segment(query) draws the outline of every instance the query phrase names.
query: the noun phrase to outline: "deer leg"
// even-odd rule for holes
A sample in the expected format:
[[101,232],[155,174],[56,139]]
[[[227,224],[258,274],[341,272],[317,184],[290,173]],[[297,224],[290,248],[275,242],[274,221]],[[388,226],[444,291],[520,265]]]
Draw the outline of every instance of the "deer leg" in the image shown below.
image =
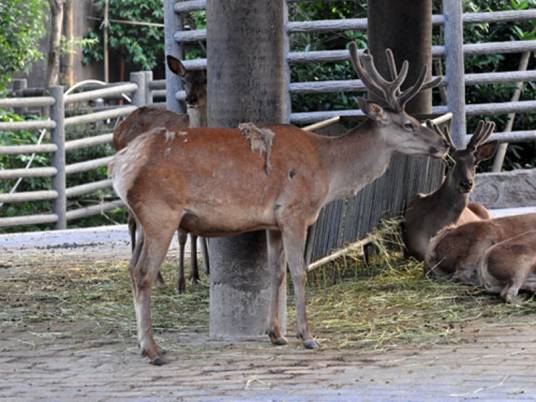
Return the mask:
[[135,219],[132,214],[129,213],[127,223],[128,223],[128,227],[131,243],[131,250],[133,253],[135,248],[136,242],[136,223]]
[[204,237],[201,237],[201,245],[202,249],[203,261],[204,268],[206,275],[210,275],[210,266],[208,248],[208,239]]
[[191,246],[191,271],[190,282],[193,283],[197,283],[200,281],[199,274],[198,266],[197,251],[197,239],[198,237],[196,235],[190,234]]
[[508,303],[515,303],[519,291],[523,286],[526,280],[530,273],[523,269],[525,267],[520,267],[516,272],[508,285],[503,289],[501,293],[501,297]]
[[177,276],[178,274],[176,290],[180,294],[184,292],[186,287],[184,269],[184,262],[185,246],[187,241],[188,233],[178,228],[179,254],[179,262]]
[[285,286],[286,267],[285,254],[283,248],[282,236],[280,231],[268,230],[267,235],[268,265],[270,270],[274,272],[272,284],[272,297],[270,313],[270,321],[267,333],[273,345],[286,345],[288,342],[281,332],[279,320],[279,315],[280,293],[286,291]]
[[306,229],[305,225],[297,225],[293,227],[287,227],[282,230],[284,250],[287,257],[290,271],[292,278],[296,301],[297,329],[297,337],[302,339],[304,347],[308,349],[317,349],[319,346],[309,333],[306,310],[305,292],[306,274],[306,269],[304,256],[306,235]]
[[[138,342],[142,355],[148,357],[151,364],[160,365],[166,363],[162,357],[162,352],[157,345],[153,337],[150,304],[151,288],[157,277],[158,272],[168,250],[175,228],[179,225],[170,226],[160,221],[161,224],[152,226],[157,229],[148,228],[144,228],[144,239],[140,250],[135,250],[129,269],[132,282],[133,295],[136,317]],[[139,258],[135,258],[139,252]]]
[[[136,238],[137,226],[136,221],[132,214],[128,214],[128,226],[131,242],[131,251],[134,253],[135,248],[136,244]],[[160,271],[159,270],[157,277],[157,281],[159,286],[163,287],[165,286],[165,282],[162,276]],[[141,246],[140,249],[141,251]]]

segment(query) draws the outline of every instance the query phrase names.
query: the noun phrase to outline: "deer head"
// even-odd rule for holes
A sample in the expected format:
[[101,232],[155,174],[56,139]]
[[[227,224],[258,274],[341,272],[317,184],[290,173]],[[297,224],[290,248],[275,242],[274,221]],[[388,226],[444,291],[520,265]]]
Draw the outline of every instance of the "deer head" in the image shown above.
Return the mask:
[[434,130],[445,137],[449,143],[449,163],[447,169],[446,178],[448,185],[453,187],[457,191],[464,194],[472,191],[474,183],[474,178],[476,174],[476,168],[479,163],[492,157],[496,150],[498,141],[486,142],[495,129],[495,122],[490,122],[480,121],[477,127],[465,149],[457,150],[451,138],[449,127],[445,126],[443,130],[436,125],[432,125]]
[[355,42],[351,42],[349,49],[353,66],[356,72],[366,87],[370,94],[374,95],[375,101],[358,98],[358,103],[361,110],[381,128],[380,132],[385,138],[386,143],[396,151],[407,154],[425,155],[439,157],[443,156],[447,149],[448,145],[442,137],[431,129],[420,124],[418,120],[406,113],[404,109],[408,102],[421,91],[436,86],[441,81],[441,77],[425,82],[427,74],[427,65],[423,67],[415,83],[403,91],[400,88],[407,76],[409,63],[404,60],[400,72],[397,69],[393,54],[390,49],[385,50],[390,74],[389,79],[382,77],[375,66],[372,55],[366,51],[360,56]]
[[207,85],[206,71],[202,70],[187,70],[179,59],[169,55],[167,57],[167,63],[170,70],[182,79],[184,89],[186,94],[185,101],[188,108],[192,108],[201,109],[207,106],[207,93],[206,89]]

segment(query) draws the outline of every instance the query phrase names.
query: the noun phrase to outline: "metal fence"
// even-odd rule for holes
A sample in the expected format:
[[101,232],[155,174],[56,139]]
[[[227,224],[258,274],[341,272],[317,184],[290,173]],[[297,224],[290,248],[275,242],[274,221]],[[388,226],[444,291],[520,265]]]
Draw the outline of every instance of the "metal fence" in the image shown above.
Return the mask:
[[[447,87],[448,104],[433,106],[434,114],[453,113],[453,136],[457,144],[461,145],[465,134],[465,115],[491,115],[515,112],[522,113],[536,110],[536,101],[523,101],[477,104],[465,104],[465,85],[524,82],[536,79],[536,71],[490,72],[464,75],[464,56],[473,55],[519,53],[536,50],[536,40],[524,40],[503,42],[463,44],[463,24],[490,23],[530,20],[536,19],[536,9],[475,13],[462,13],[462,1],[443,0],[444,15],[433,15],[432,24],[444,26],[445,42],[444,46],[432,46],[432,56],[445,58],[446,75],[442,85]],[[351,30],[362,31],[367,30],[367,18],[356,19],[307,21],[293,21],[288,23],[287,33],[301,33],[338,32]],[[289,85],[290,94],[332,93],[337,92],[354,92],[365,87],[360,80],[342,80],[336,81],[294,82]],[[288,52],[288,63],[306,63],[344,61],[350,60],[348,50],[340,50],[297,52]],[[350,110],[292,113],[290,117],[291,122],[297,124],[306,124],[336,116],[362,116],[362,112],[357,109]],[[206,40],[206,29],[184,31],[171,29],[168,35],[173,35],[170,39],[180,44]],[[178,2],[171,0],[166,1],[174,4],[173,9],[180,21],[183,14],[204,9],[206,5],[206,0],[184,1]],[[536,140],[536,130],[519,132],[495,133],[493,138],[500,140],[521,141]],[[206,59],[185,60],[185,67],[195,69],[206,69]]]
[[[52,177],[52,189],[5,194],[0,194],[0,203],[25,202],[51,200],[51,213],[5,218],[0,218],[0,227],[47,223],[54,223],[56,228],[65,228],[68,221],[98,214],[121,205],[119,199],[88,207],[68,210],[66,200],[110,187],[111,183],[108,179],[66,188],[66,176],[106,166],[111,157],[104,157],[66,165],[65,153],[87,147],[109,143],[112,137],[110,133],[65,142],[65,127],[125,116],[140,105],[154,104],[155,99],[166,99],[168,108],[177,111],[184,96],[179,79],[153,80],[151,72],[132,73],[131,82],[100,88],[65,96],[61,87],[54,87],[47,96],[22,96],[0,100],[0,108],[49,108],[49,118],[45,120],[5,123],[0,123],[0,131],[33,130],[51,130],[51,140],[48,144],[0,146],[0,154],[14,154],[53,153],[52,165],[48,167],[0,170],[0,179],[9,179],[33,177]],[[465,115],[512,113],[521,113],[536,110],[536,101],[523,101],[477,104],[465,104],[465,86],[496,83],[514,83],[536,80],[536,70],[464,74],[463,55],[536,51],[536,40],[470,44],[463,44],[463,24],[515,21],[536,19],[536,10],[529,10],[462,14],[460,1],[443,0],[444,15],[433,15],[433,24],[444,26],[446,42],[443,46],[433,46],[433,56],[445,58],[446,76],[443,84],[447,91],[447,103],[432,107],[435,114],[453,112],[454,139],[459,144],[465,140]],[[334,202],[325,209],[311,232],[307,254],[313,261],[348,242],[362,237],[386,215],[398,213],[416,192],[429,191],[438,185],[442,166],[427,159],[396,158],[386,175],[365,189],[354,199]],[[180,56],[183,44],[206,39],[206,30],[182,31],[184,14],[206,8],[206,0],[185,1],[165,0],[166,52]],[[358,19],[289,22],[287,28],[289,34],[304,32],[333,32],[351,30],[367,30],[367,19]],[[352,92],[365,88],[360,80],[295,82],[289,83],[290,94],[306,94]],[[75,116],[66,116],[66,106],[103,98],[116,97],[128,93],[132,98],[132,104]],[[343,49],[327,51],[288,52],[288,63],[317,63],[349,60],[348,50]],[[361,110],[324,111],[292,113],[289,119],[296,124],[308,124],[336,116],[350,117],[362,116]],[[536,140],[536,130],[498,132],[491,137],[502,142],[516,142]],[[184,61],[187,68],[202,69],[206,67],[206,59]]]
[[[431,48],[433,57],[444,59],[446,70],[443,86],[446,93],[446,103],[433,105],[433,113],[437,115],[452,112],[454,116],[452,124],[453,139],[458,146],[465,143],[466,135],[465,117],[473,115],[491,115],[511,113],[522,113],[536,110],[536,101],[516,101],[496,103],[465,104],[465,86],[501,83],[516,83],[536,80],[536,71],[489,72],[477,74],[464,74],[464,56],[475,55],[530,52],[536,50],[536,40],[526,40],[486,43],[463,43],[463,24],[504,22],[536,19],[536,9],[477,13],[462,13],[463,2],[455,0],[443,0],[443,15],[433,15],[432,24],[444,28],[445,44]],[[307,253],[311,261],[320,258],[349,242],[364,237],[383,217],[397,215],[417,192],[425,192],[436,188],[441,178],[442,166],[430,159],[397,157],[383,177],[365,188],[353,199],[336,201],[325,208],[310,233]],[[180,56],[185,44],[206,40],[207,34],[205,29],[184,30],[184,20],[188,13],[206,9],[206,0],[183,1],[165,0],[166,53]],[[289,21],[287,27],[288,34],[338,32],[351,30],[364,31],[368,28],[366,17],[341,20]],[[351,92],[365,89],[361,80],[337,80],[333,81],[289,82],[289,94],[317,94]],[[288,64],[297,64],[348,61],[351,57],[346,49],[325,51],[287,52]],[[302,125],[326,119],[334,116],[353,117],[363,116],[359,109],[346,110],[320,110],[312,112],[295,112],[290,115],[291,123]],[[536,140],[536,130],[497,132],[491,138],[504,142],[519,142]],[[172,109],[180,107],[173,97],[180,87],[179,81],[170,78],[167,83],[168,93],[167,106]],[[193,69],[206,69],[206,59],[185,60],[186,67]],[[286,0],[290,3],[298,0]]]
[[[51,201],[50,213],[0,218],[0,227],[42,224],[54,224],[56,229],[64,229],[69,221],[96,215],[123,205],[120,200],[114,200],[83,208],[67,209],[68,199],[111,188],[111,180],[107,179],[66,187],[67,176],[107,166],[112,157],[106,156],[70,164],[66,164],[66,155],[70,152],[86,148],[110,143],[112,139],[112,132],[66,141],[65,130],[73,126],[101,122],[111,119],[121,118],[129,114],[139,106],[154,103],[153,100],[165,96],[165,80],[154,81],[150,72],[131,73],[131,82],[115,84],[96,89],[65,95],[62,86],[51,87],[48,95],[26,97],[22,96],[0,99],[0,108],[11,109],[18,111],[30,108],[37,108],[42,114],[44,109],[47,113],[41,115],[42,119],[16,122],[0,122],[0,131],[41,130],[50,130],[50,143],[40,143],[33,145],[0,146],[0,155],[53,154],[50,167],[32,167],[17,169],[0,169],[0,180],[10,180],[22,178],[52,177],[52,188],[25,192],[11,192],[0,195],[0,204],[40,201]],[[125,97],[131,101],[131,105],[115,105],[107,110],[94,111],[69,117],[66,111],[82,103],[110,98]],[[18,81],[16,93],[24,95],[25,91]],[[26,90],[26,93],[39,92],[34,90]]]

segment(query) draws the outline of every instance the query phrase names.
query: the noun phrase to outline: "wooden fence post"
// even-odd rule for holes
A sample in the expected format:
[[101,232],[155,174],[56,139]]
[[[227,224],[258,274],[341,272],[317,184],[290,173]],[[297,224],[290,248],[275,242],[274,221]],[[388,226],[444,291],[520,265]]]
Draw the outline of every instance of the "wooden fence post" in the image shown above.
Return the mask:
[[145,72],[134,72],[130,74],[130,81],[137,85],[137,90],[133,93],[132,104],[139,107],[146,105],[146,95],[145,91],[146,89]]
[[465,104],[464,58],[463,47],[463,2],[458,0],[443,0],[443,13],[445,18],[444,29],[444,36],[446,55],[446,71],[448,111],[453,113],[453,117],[451,125],[452,138],[456,146],[464,148],[465,144],[466,127]]
[[53,213],[57,215],[58,219],[55,225],[55,229],[66,229],[66,211],[67,207],[66,198],[66,174],[65,167],[66,163],[65,156],[65,139],[64,120],[65,116],[64,111],[64,95],[62,86],[52,86],[50,89],[51,96],[55,99],[55,103],[51,106],[50,113],[51,119],[56,123],[56,127],[51,130],[51,140],[57,147],[52,160],[53,167],[56,168],[57,172],[53,179],[53,188],[57,193],[57,197],[53,203]]

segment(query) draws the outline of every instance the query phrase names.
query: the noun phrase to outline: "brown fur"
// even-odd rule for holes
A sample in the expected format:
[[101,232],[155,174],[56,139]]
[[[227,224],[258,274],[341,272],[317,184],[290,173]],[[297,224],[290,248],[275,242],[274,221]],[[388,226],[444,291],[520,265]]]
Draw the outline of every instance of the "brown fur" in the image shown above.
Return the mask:
[[258,128],[255,124],[251,123],[241,123],[238,127],[240,131],[244,136],[250,143],[252,151],[258,151],[262,156],[264,153],[265,163],[265,171],[268,175],[271,166],[270,163],[271,151],[274,134],[271,130],[263,128]]
[[495,293],[499,293],[504,300],[512,303],[520,290],[526,290],[532,292],[536,292],[536,231],[529,231],[513,237],[496,244],[488,249],[485,254],[479,269],[479,278],[482,285],[489,291]]
[[[206,125],[206,75],[204,71],[187,71],[180,60],[168,55],[167,60],[168,68],[182,79],[186,95],[185,99],[188,106],[188,114],[178,113],[152,107],[140,107],[129,115],[117,128],[113,134],[112,144],[118,152],[139,136],[161,126],[168,129],[167,133],[175,136],[175,132],[168,130],[204,126]],[[185,246],[187,239],[187,234],[180,230],[178,232],[179,246],[179,261],[176,288],[178,293],[184,292],[186,285],[184,270],[184,262]],[[192,282],[199,282],[199,275],[197,253],[197,236],[191,235],[191,252],[192,272],[190,278]],[[130,215],[128,221],[131,244],[133,249],[136,242],[136,222]],[[201,239],[204,263],[208,274],[209,266],[206,239]],[[157,281],[164,286],[164,280],[159,272]]]
[[[273,281],[268,334],[273,344],[285,344],[286,340],[281,332],[278,315],[280,287],[286,272],[285,255],[292,276],[296,301],[297,333],[306,348],[318,348],[308,329],[305,294],[306,269],[304,257],[307,228],[315,221],[322,207],[331,201],[352,195],[384,173],[394,152],[442,157],[448,149],[443,138],[401,110],[395,112],[360,98],[359,105],[369,118],[364,124],[339,137],[323,137],[289,125],[275,125],[264,128],[273,132],[270,175],[265,173],[265,161],[251,150],[251,146],[238,129],[210,128],[193,128],[182,130],[161,128],[159,133],[142,134],[115,156],[110,169],[114,188],[134,216],[138,227],[143,228],[143,241],[137,243],[129,268],[131,276],[138,329],[138,341],[142,351],[153,364],[163,364],[161,353],[153,337],[150,309],[151,288],[177,226],[191,233],[206,236],[221,236],[268,229],[268,264],[279,280]],[[394,102],[399,95],[404,103],[422,87],[432,85],[424,82],[425,71],[410,90],[401,93],[396,85],[389,85],[390,99]],[[128,167],[135,161],[140,161],[136,170]],[[358,54],[354,43],[351,47],[353,57]],[[371,57],[367,55],[369,67],[373,65]]]
[[477,271],[486,251],[495,244],[536,228],[536,214],[525,214],[469,223],[456,227],[449,227],[439,232],[430,243],[425,262],[427,273],[451,276],[465,283],[479,285],[478,279],[476,277]]
[[141,134],[157,127],[164,127],[169,129],[176,128],[189,128],[189,119],[187,114],[180,114],[152,107],[140,107],[133,112],[124,120],[120,123],[116,130],[114,130],[112,144],[114,148],[118,151],[125,147],[135,138]]
[[434,126],[435,130],[445,136],[450,144],[450,159],[455,163],[447,171],[440,187],[435,191],[429,194],[419,194],[409,205],[405,212],[402,228],[402,236],[405,246],[405,255],[413,257],[421,261],[425,259],[425,255],[431,238],[437,234],[442,228],[453,224],[458,225],[489,218],[489,213],[482,205],[468,202],[470,193],[473,188],[477,165],[482,161],[490,158],[494,153],[497,146],[497,142],[485,142],[495,128],[494,123],[485,122],[481,121],[465,150],[457,150],[450,139],[449,129],[442,131],[439,127]]

